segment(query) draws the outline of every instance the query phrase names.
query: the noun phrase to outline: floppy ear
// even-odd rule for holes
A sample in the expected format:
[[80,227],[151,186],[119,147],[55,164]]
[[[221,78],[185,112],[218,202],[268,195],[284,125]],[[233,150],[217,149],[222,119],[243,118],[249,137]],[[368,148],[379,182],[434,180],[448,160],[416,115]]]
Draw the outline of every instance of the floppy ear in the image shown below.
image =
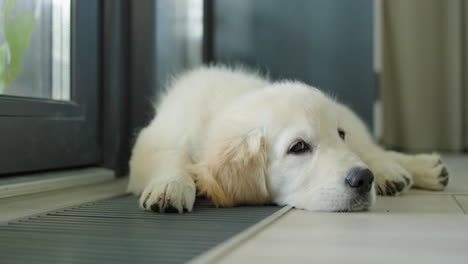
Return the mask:
[[216,206],[226,207],[244,204],[263,204],[271,202],[271,198],[268,189],[266,179],[266,160],[265,141],[263,136],[260,131],[254,131],[245,136],[234,137],[223,140],[211,147],[204,161],[198,164],[196,179],[199,192],[206,195],[213,200]]

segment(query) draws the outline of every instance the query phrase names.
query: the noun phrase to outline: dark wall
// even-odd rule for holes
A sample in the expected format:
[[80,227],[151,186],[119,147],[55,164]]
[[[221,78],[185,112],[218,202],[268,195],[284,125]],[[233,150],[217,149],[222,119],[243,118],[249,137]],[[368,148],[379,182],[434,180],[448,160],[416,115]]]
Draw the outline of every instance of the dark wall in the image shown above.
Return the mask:
[[213,17],[212,58],[216,62],[235,64],[240,63],[267,71],[272,79],[298,79],[323,90],[352,107],[368,124],[372,126],[372,108],[376,93],[373,69],[372,0],[355,0],[351,1],[335,0],[294,0],[290,1],[274,0],[214,0],[207,3],[212,3]]

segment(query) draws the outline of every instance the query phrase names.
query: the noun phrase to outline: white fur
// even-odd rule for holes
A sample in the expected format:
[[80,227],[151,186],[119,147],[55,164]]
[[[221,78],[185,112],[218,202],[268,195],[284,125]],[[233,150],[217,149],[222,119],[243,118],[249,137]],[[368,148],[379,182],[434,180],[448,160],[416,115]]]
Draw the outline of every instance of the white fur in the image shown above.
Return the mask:
[[[443,164],[438,163],[439,156],[420,156],[416,165],[410,161],[413,157],[388,152],[375,144],[362,121],[348,108],[330,99],[317,89],[299,82],[290,81],[273,83],[253,73],[221,67],[202,67],[181,76],[174,81],[158,107],[156,116],[148,126],[141,131],[135,143],[130,164],[130,179],[128,191],[141,196],[140,204],[144,209],[163,210],[171,206],[181,212],[184,208],[191,212],[196,194],[194,178],[204,177],[203,164],[219,162],[213,156],[213,149],[235,138],[237,143],[229,144],[234,148],[243,143],[245,151],[231,157],[238,166],[250,166],[241,157],[263,152],[262,157],[253,164],[264,164],[265,168],[257,170],[251,175],[242,175],[238,177],[256,177],[247,180],[257,187],[253,190],[267,194],[244,199],[242,203],[261,203],[267,200],[282,205],[288,204],[301,209],[331,211],[364,210],[375,202],[374,186],[367,196],[357,196],[345,183],[345,177],[351,168],[368,166],[375,174],[375,186],[383,196],[398,194],[411,187],[413,180],[421,187],[440,190],[444,187],[439,176]],[[288,147],[297,139],[301,139],[313,146],[313,151],[299,155],[287,154]],[[345,142],[340,138],[337,131],[341,127],[346,133]],[[431,173],[427,180],[424,176],[429,169]],[[242,188],[233,192],[243,192]],[[233,181],[225,184],[237,184]]]

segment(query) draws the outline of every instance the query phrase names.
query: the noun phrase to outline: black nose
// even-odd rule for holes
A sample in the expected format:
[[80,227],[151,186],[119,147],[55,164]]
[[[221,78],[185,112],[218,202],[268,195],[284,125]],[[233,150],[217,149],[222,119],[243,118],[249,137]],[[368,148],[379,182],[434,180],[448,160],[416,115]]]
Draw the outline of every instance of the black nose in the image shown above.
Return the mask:
[[363,194],[368,192],[371,190],[374,178],[373,174],[369,169],[360,167],[356,167],[351,169],[346,177],[345,181],[351,188],[355,188],[358,193]]

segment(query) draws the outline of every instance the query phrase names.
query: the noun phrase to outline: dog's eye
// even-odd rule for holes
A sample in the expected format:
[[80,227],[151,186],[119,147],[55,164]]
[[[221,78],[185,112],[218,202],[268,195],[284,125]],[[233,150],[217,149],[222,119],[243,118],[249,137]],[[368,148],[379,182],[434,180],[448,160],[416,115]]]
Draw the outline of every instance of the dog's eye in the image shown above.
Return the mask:
[[293,154],[300,154],[304,153],[308,151],[310,151],[310,147],[308,144],[301,140],[299,140],[292,144],[288,151],[288,153]]
[[345,139],[346,134],[344,130],[340,128],[338,128],[338,133],[341,139],[344,141]]

